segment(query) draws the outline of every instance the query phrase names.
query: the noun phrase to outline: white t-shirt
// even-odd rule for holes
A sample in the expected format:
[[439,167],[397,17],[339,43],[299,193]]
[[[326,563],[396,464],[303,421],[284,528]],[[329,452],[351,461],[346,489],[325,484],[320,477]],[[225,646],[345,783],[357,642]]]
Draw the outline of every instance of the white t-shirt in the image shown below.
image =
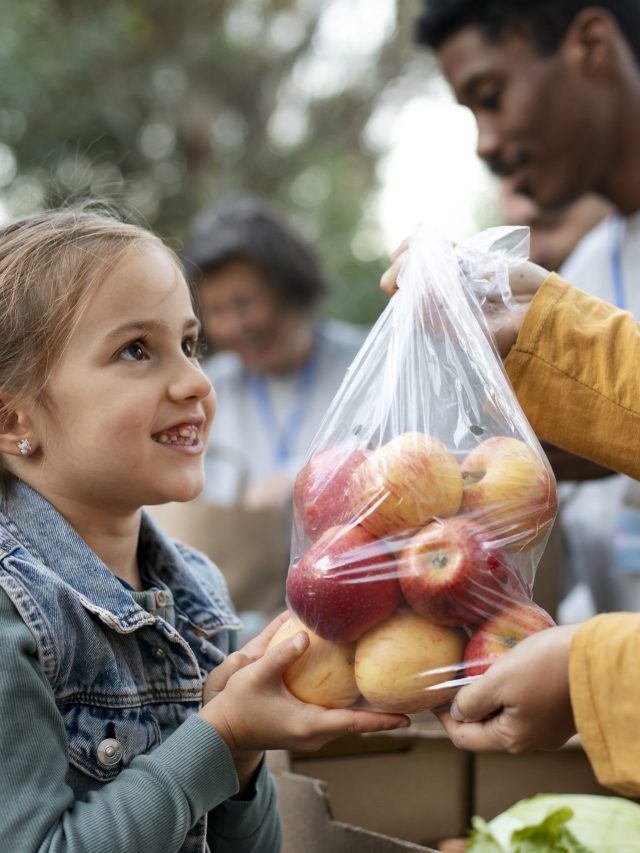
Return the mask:
[[[205,361],[203,368],[213,383],[218,402],[205,459],[205,487],[202,497],[215,502],[234,503],[243,489],[243,482],[250,483],[260,480],[277,470],[285,470],[290,474],[292,483],[303,462],[306,452],[348,369],[364,341],[368,330],[335,320],[329,320],[319,325],[316,346],[316,364],[306,386],[299,370],[283,376],[267,375],[265,382],[273,423],[266,416],[249,373],[234,353],[226,352],[218,354]],[[292,428],[288,431],[289,451],[285,462],[278,463],[274,457],[278,436],[288,424]],[[295,411],[300,404],[300,394],[303,400],[297,417]]]
[[[640,599],[637,594],[640,577],[640,564],[637,577],[622,573],[615,568],[613,544],[616,525],[630,482],[628,478],[619,475],[579,484],[563,484],[561,490],[562,520],[566,538],[571,571],[577,580],[588,583],[596,611],[640,609]],[[640,212],[624,219],[617,216],[608,217],[584,237],[559,271],[566,280],[590,294],[630,311],[636,318],[640,320]],[[619,258],[618,289],[615,283],[616,252]],[[584,618],[592,614],[583,611],[567,617]]]
[[624,294],[623,299],[624,304],[618,306],[630,311],[636,318],[640,318],[640,211],[632,216],[623,219],[617,216],[608,216],[583,238],[562,266],[559,272],[566,280],[592,295],[614,304],[618,304],[613,277],[612,253],[618,240],[621,238],[621,269]]

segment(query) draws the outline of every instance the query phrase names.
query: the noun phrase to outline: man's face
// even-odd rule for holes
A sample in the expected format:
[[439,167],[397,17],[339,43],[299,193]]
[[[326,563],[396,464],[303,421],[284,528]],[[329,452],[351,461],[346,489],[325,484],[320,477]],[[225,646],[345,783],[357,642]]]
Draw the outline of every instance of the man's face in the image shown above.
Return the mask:
[[516,35],[505,36],[499,43],[488,42],[478,27],[469,26],[452,35],[441,47],[438,53],[444,75],[452,87],[459,102],[471,109],[476,119],[478,130],[477,153],[497,175],[508,176],[513,190],[531,196],[545,209],[567,203],[583,193],[599,189],[604,162],[611,144],[605,122],[607,106],[603,102],[601,90],[589,80],[564,44],[551,56],[541,56],[531,41]]

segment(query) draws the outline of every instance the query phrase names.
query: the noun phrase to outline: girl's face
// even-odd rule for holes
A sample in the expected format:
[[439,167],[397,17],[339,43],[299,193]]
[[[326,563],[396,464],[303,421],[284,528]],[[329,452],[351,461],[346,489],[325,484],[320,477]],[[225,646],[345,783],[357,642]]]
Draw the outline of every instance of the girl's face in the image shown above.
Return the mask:
[[28,482],[53,503],[76,503],[105,512],[127,513],[143,505],[195,498],[204,485],[203,456],[215,407],[214,389],[200,368],[197,356],[198,322],[192,309],[187,285],[168,255],[160,247],[148,246],[125,257],[97,289],[75,327],[68,347],[46,386],[47,405],[32,412],[33,432],[42,456],[27,460]]

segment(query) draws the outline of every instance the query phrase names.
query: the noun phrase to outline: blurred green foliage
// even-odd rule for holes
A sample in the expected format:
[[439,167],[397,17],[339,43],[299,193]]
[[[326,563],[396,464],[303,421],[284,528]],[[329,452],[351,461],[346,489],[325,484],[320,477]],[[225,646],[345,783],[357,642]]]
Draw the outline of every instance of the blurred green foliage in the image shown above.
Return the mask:
[[387,261],[372,206],[379,182],[376,171],[385,143],[366,136],[370,119],[380,104],[401,103],[429,70],[429,59],[411,45],[411,28],[417,4],[390,0],[390,11],[375,40],[360,18],[361,38],[341,32],[347,11],[360,16],[366,4],[334,0],[108,0],[10,0],[3,5],[3,23],[0,33],[0,79],[4,80],[0,112],[0,201],[10,216],[87,194],[118,200],[179,249],[194,213],[224,197],[240,193],[257,193],[274,201],[313,243],[336,285],[329,311],[348,320],[370,323],[386,302],[375,285]]

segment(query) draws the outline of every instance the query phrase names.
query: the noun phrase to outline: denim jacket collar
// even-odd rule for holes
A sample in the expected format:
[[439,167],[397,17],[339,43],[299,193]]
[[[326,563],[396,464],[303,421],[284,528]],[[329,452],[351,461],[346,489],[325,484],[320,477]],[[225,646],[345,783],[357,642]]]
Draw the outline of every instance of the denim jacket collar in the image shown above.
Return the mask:
[[[84,599],[85,606],[99,614],[108,613],[124,633],[154,621],[154,617],[137,604],[127,590],[55,508],[37,492],[21,481],[15,479],[0,510],[0,558],[22,546],[71,587]],[[201,607],[197,613],[189,612],[189,619],[205,633],[214,633],[222,628],[239,629],[241,623],[226,601],[225,589],[217,590],[198,576],[199,564],[206,566],[208,562],[195,552],[175,544],[160,530],[147,514],[143,512],[140,538],[145,550],[146,565],[150,575],[163,581],[172,590],[177,610],[184,600],[188,612],[190,603],[215,598],[215,608]]]

